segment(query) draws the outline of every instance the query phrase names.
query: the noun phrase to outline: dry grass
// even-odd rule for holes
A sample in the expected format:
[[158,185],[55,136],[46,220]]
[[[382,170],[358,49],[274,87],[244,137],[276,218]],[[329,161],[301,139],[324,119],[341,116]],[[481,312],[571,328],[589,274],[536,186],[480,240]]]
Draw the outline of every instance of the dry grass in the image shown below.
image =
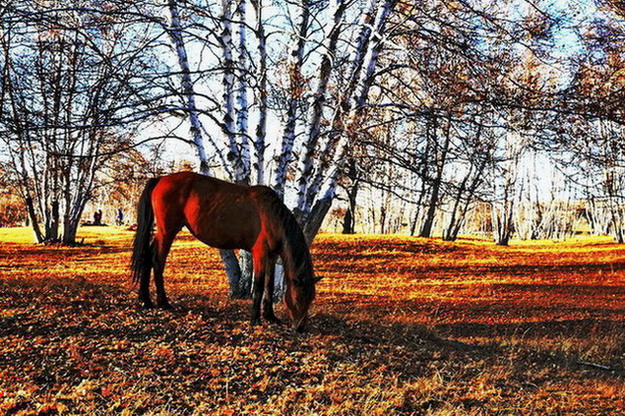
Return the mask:
[[464,240],[454,243],[398,236],[358,236],[320,235],[313,246],[316,270],[326,278],[320,283],[309,332],[301,336],[279,326],[248,327],[249,302],[228,300],[226,282],[217,253],[184,234],[175,244],[168,266],[166,282],[175,311],[139,310],[127,271],[131,233],[117,228],[84,228],[81,234],[88,246],[71,248],[33,246],[27,229],[0,229],[0,411],[10,414],[147,414],[151,415],[210,414],[314,414],[519,415],[618,414],[625,406],[625,247],[608,243],[608,239],[584,239],[565,243],[537,242],[504,248],[479,240]]

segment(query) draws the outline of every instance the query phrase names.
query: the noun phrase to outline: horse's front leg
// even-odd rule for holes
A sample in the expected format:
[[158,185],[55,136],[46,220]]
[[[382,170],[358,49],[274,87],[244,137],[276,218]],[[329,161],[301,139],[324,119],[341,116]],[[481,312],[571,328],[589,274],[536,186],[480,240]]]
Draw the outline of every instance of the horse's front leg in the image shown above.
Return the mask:
[[279,324],[282,322],[275,315],[273,305],[273,300],[275,280],[275,258],[268,261],[267,270],[265,276],[265,280],[263,300],[263,318],[268,322]]
[[253,287],[252,292],[253,300],[251,314],[251,325],[260,325],[261,304],[263,293],[264,280],[266,272],[266,256],[260,253],[255,252],[253,256]]

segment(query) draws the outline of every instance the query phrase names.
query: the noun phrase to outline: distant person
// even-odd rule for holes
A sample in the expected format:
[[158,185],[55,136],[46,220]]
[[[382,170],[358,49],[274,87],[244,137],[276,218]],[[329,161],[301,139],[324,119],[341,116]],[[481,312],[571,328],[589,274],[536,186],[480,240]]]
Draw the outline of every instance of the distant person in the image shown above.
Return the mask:
[[94,213],[94,225],[102,225],[102,211],[103,210],[99,209]]
[[123,225],[124,215],[123,210],[120,208],[119,207],[117,214],[117,219],[116,223],[118,226]]

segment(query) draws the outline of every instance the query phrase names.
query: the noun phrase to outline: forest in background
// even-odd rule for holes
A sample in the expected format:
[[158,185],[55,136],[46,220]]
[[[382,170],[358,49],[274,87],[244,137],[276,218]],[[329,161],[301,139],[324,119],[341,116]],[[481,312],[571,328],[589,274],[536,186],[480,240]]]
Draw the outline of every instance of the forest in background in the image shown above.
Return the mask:
[[[0,5],[0,171],[3,223],[22,222],[26,215],[38,241],[73,243],[86,207],[113,203],[131,208],[146,178],[184,167],[243,184],[265,184],[274,188],[296,214],[310,241],[331,211],[334,225],[345,232],[403,232],[426,237],[436,234],[453,241],[462,233],[491,233],[496,243],[504,245],[511,239],[564,238],[582,230],[598,235],[611,234],[621,243],[625,232],[623,117],[624,10],[620,2],[549,0],[464,1],[336,0],[269,1],[147,0],[10,0]],[[162,161],[163,141],[191,151],[192,160]]]

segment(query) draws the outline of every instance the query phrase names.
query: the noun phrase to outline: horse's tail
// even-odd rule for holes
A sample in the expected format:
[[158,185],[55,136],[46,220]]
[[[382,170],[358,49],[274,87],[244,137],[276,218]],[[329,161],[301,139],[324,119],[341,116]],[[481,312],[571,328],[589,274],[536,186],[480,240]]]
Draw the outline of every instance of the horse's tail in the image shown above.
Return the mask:
[[133,244],[133,250],[131,262],[132,276],[134,283],[139,282],[144,273],[149,274],[153,266],[153,256],[151,244],[152,230],[154,219],[154,214],[152,206],[151,197],[153,191],[158,182],[159,178],[151,178],[147,183],[139,200],[137,214],[137,227]]

